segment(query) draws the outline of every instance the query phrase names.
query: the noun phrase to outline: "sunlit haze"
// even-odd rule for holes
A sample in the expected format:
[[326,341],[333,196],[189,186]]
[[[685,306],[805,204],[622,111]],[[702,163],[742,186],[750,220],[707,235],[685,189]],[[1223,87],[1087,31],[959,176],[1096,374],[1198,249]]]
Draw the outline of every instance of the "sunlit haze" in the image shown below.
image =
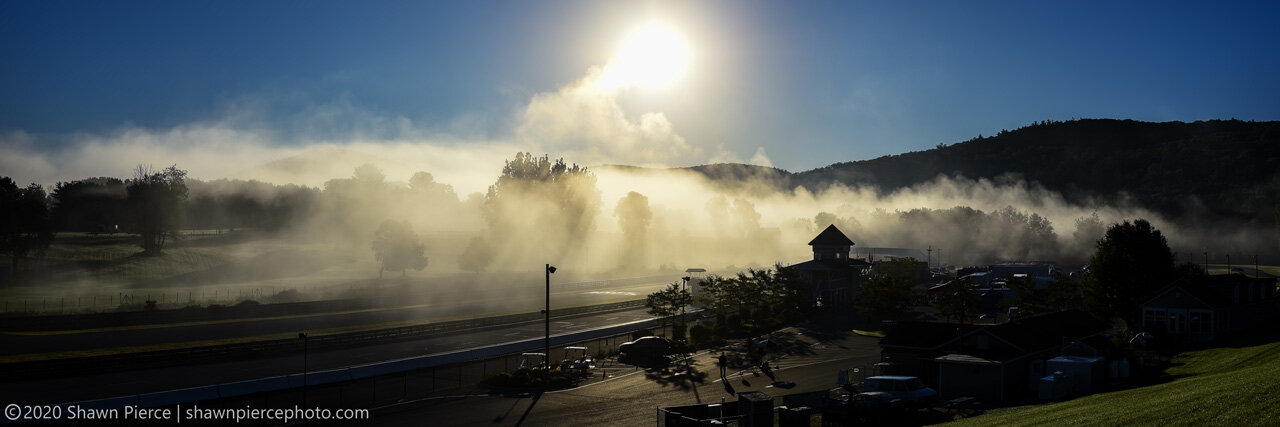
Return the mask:
[[[1280,1],[424,0],[0,0],[0,402],[8,422],[137,424],[533,426],[729,425],[932,425],[973,417],[981,425],[1277,425],[1278,346],[1248,335],[1212,341],[1276,324],[1280,302]],[[173,422],[157,412],[187,409]]]
[[612,80],[610,84],[637,84],[645,86],[658,86],[671,83],[685,72],[689,61],[689,48],[683,39],[671,28],[655,24],[646,26],[627,37],[616,55],[606,67],[606,80]]

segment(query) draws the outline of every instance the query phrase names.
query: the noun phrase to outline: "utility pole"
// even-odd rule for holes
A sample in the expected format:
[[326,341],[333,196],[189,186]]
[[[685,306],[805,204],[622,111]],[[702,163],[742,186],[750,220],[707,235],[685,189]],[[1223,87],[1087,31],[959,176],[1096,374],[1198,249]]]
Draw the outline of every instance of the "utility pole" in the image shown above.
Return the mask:
[[546,299],[544,312],[545,316],[544,357],[544,375],[547,381],[543,386],[549,386],[550,358],[549,344],[550,316],[550,291],[549,278],[557,269],[553,266],[545,264],[546,292]]

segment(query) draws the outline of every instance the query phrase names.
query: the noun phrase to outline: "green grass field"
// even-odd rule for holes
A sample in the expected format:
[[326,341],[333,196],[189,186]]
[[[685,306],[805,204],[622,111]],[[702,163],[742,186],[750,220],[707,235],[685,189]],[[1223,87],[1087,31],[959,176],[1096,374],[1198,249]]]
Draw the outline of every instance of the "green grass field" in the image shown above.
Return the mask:
[[250,299],[267,303],[278,292],[293,289],[305,293],[304,299],[332,298],[334,293],[350,289],[352,285],[376,277],[377,266],[371,256],[357,251],[336,249],[331,245],[275,239],[257,238],[250,233],[220,234],[196,232],[170,242],[160,256],[141,256],[136,236],[124,234],[59,233],[43,257],[22,260],[20,280],[0,288],[0,313],[70,313],[114,310],[124,308],[139,309],[147,299],[155,300],[160,308],[180,308],[188,305],[233,304]]
[[1173,359],[1174,366],[1166,371],[1166,382],[1144,387],[1099,394],[1050,404],[995,410],[981,416],[963,420],[952,424],[972,425],[1280,425],[1280,333],[1274,331],[1244,336],[1222,343],[1223,347],[1186,352]]

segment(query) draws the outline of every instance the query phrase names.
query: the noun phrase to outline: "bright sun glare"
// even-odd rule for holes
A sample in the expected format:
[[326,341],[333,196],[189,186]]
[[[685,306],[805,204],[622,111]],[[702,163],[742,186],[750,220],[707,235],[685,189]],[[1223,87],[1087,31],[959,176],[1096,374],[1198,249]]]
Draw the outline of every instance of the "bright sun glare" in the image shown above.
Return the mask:
[[683,39],[672,28],[651,24],[628,37],[614,58],[610,71],[617,74],[612,76],[619,85],[636,84],[649,87],[667,85],[673,81],[683,73],[689,58],[689,50]]

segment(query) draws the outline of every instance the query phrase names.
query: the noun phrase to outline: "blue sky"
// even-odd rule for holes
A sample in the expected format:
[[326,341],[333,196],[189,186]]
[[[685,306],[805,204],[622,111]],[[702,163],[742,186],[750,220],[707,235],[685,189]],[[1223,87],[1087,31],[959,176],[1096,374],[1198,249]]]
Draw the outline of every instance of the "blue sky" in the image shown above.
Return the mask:
[[[627,118],[624,124],[644,128],[645,113],[662,113],[657,127],[672,134],[662,142],[688,146],[661,156],[631,157],[605,149],[583,162],[641,163],[648,159],[679,166],[715,160],[747,160],[762,147],[773,165],[794,171],[927,148],[1048,119],[1103,117],[1157,121],[1229,118],[1280,120],[1279,2],[736,2],[479,1],[475,2],[104,2],[0,1],[0,145],[24,145],[24,153],[56,153],[93,137],[120,138],[124,128],[158,133],[209,122],[255,135],[255,144],[294,147],[317,141],[421,139],[424,144],[518,146],[531,138],[566,135],[529,132],[527,113],[541,96],[555,96],[609,61],[628,28],[659,21],[681,34],[694,58],[678,82],[664,88],[634,88],[607,95]],[[551,149],[588,153],[592,147],[551,145]],[[597,141],[569,136],[587,146]]]

